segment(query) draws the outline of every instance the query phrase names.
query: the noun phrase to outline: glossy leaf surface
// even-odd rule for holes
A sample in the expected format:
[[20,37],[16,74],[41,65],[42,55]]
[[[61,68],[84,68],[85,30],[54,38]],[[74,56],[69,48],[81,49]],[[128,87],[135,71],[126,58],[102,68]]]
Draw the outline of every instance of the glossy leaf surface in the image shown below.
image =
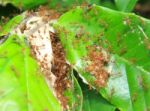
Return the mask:
[[[150,68],[150,57],[149,53],[150,49],[149,46],[150,42],[150,21],[130,13],[129,14],[115,11],[105,8],[97,6],[91,7],[85,7],[81,8],[79,7],[66,13],[66,14],[62,15],[55,27],[58,31],[61,41],[65,49],[67,59],[73,66],[84,79],[93,86],[96,87],[99,92],[109,101],[116,106],[122,111],[140,111],[144,110],[149,109],[150,102],[149,98],[150,94],[149,84],[150,80],[149,81],[150,72],[149,74]],[[110,54],[110,57],[108,65],[110,74],[106,87],[102,88],[97,88],[94,83],[95,79],[90,73],[86,71],[86,64],[88,60],[86,59],[89,55],[86,46],[99,46],[103,48],[106,52]]]

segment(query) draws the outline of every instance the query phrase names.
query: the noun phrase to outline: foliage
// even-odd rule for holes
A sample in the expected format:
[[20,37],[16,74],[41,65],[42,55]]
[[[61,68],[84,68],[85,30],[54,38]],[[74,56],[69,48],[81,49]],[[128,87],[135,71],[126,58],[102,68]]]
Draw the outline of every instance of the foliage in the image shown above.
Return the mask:
[[138,0],[113,0],[116,2],[114,3],[110,0],[49,0],[51,1],[45,0],[37,0],[39,1],[33,0],[22,0],[24,1],[16,0],[2,0],[1,2],[0,0],[0,4],[5,5],[9,3],[10,3],[19,8],[24,10],[33,8],[38,6],[42,4],[47,4],[48,6],[48,7],[52,8],[56,8],[58,10],[65,10],[72,7],[83,4],[83,5],[86,4],[91,4],[89,5],[93,4],[100,5],[114,9],[120,10],[123,11],[132,11],[132,10],[134,7],[137,1]]
[[[50,8],[59,12],[62,14],[54,26],[54,28],[60,39],[66,54],[66,61],[70,64],[72,68],[67,77],[71,82],[71,86],[64,91],[64,95],[68,101],[68,110],[75,111],[115,111],[116,109],[120,111],[146,111],[150,110],[150,61],[150,22],[149,20],[131,13],[124,13],[127,12],[131,12],[138,0],[50,0],[22,0],[24,1],[16,0],[1,0],[0,4],[4,6],[9,3],[22,10],[34,9],[41,5],[45,5]],[[16,35],[11,33],[15,27],[22,23],[22,21],[26,19],[26,12],[12,18],[9,22],[2,27],[0,33],[0,110],[3,111],[53,111],[62,111],[62,106],[56,97],[54,89],[48,87],[47,83],[35,59],[31,57],[29,45],[25,36]],[[89,50],[89,47],[95,48],[93,54],[96,49],[96,54],[103,53],[100,58],[98,57],[96,61],[100,62],[104,61],[102,66],[108,74],[105,84],[100,84],[102,79],[99,78],[92,73],[97,69],[95,65],[91,72],[87,67],[91,62]],[[77,76],[74,76],[74,71],[77,71]],[[98,73],[100,77],[102,73]],[[0,24],[3,24],[1,20]]]
[[[148,61],[150,61],[149,55],[149,51],[150,23],[149,21],[133,14],[127,14],[114,11],[103,7],[94,6],[91,8],[81,8],[79,7],[75,9],[68,12],[59,18],[56,28],[58,31],[61,41],[64,46],[66,53],[66,58],[73,66],[82,77],[90,84],[94,87],[109,101],[113,104],[117,106],[121,111],[143,111],[149,107],[150,100],[148,99],[150,95],[150,90],[148,85],[150,81],[149,78],[150,65]],[[87,59],[88,55],[88,51],[86,47],[90,46],[99,46],[101,47],[110,54],[110,59],[108,65],[108,70],[110,70],[111,68],[110,77],[106,87],[102,89],[97,87],[94,82],[96,78],[89,74],[91,72],[85,71],[86,67],[89,60]],[[80,33],[79,37],[76,36]]]
[[[30,53],[30,47],[28,46],[27,39],[25,36],[18,35],[10,33],[17,25],[22,23],[22,22],[25,18],[26,13],[21,14],[15,17],[6,24],[3,28],[0,34],[0,36],[5,38],[0,39],[1,40],[0,45],[0,65],[1,83],[0,88],[1,93],[0,95],[1,99],[0,103],[1,107],[1,110],[8,111],[20,110],[27,111],[25,110],[31,111],[35,110],[37,111],[46,110],[55,111],[59,111],[63,108],[60,105],[59,101],[56,99],[54,95],[55,91],[52,89],[49,90],[49,87],[48,87],[43,74],[40,70],[40,69],[37,64],[37,61],[34,60]],[[70,109],[73,110],[73,109],[80,110],[82,109],[82,100],[83,102],[82,92],[80,87],[76,79],[73,75],[72,71],[70,71],[69,77],[72,83],[70,88],[66,89],[64,93],[67,98],[69,102]],[[77,104],[79,106],[74,108],[73,104]],[[7,104],[12,104],[12,106],[7,106]],[[80,99],[75,98],[79,95]],[[18,96],[20,96],[20,100],[17,99]],[[16,92],[14,92],[15,88],[17,88]],[[9,82],[8,84],[8,80],[10,80]]]
[[128,12],[132,11],[135,5],[138,0],[115,0],[116,6],[117,6],[119,10],[123,11],[127,11]]
[[100,95],[99,95],[97,91],[90,89],[88,89],[90,88],[82,83],[81,86],[82,84],[83,97],[84,95],[83,107],[82,111],[93,111],[91,110],[98,111],[115,111],[116,108],[108,102]]
[[0,49],[0,100],[0,110],[3,111],[16,111],[14,110],[30,111],[37,110],[35,111],[47,110],[56,111],[60,111],[61,108],[60,105],[54,96],[51,90],[49,90],[48,86],[47,86],[44,78],[37,65],[36,61],[30,56],[29,47],[26,46],[24,42],[24,37],[20,38],[16,35],[11,35],[9,37],[5,43],[1,44]]

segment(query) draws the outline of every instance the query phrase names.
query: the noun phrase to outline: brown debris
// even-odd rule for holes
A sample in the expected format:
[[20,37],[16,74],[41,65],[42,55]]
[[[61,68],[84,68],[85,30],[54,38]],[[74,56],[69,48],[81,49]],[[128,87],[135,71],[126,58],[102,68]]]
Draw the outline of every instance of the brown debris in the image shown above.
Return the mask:
[[88,47],[89,51],[88,58],[89,59],[91,63],[86,67],[86,71],[90,72],[91,74],[95,76],[96,80],[95,81],[95,85],[98,87],[104,87],[106,86],[109,75],[107,71],[106,71],[104,67],[105,67],[105,66],[108,62],[108,57],[105,57],[102,51],[100,50],[103,50],[99,47]]
[[32,10],[28,11],[27,10],[26,17],[34,16],[35,14],[35,17],[37,13],[34,12],[38,12],[38,15],[42,17],[43,17],[43,21],[47,22],[51,20],[58,19],[59,18],[61,14],[57,11],[52,9],[47,8],[49,7],[43,6],[41,6],[35,11]]
[[52,45],[54,60],[53,64],[52,65],[52,74],[53,72],[56,77],[55,88],[57,95],[58,98],[61,102],[62,105],[66,110],[67,106],[67,97],[66,99],[63,95],[64,90],[68,88],[69,86],[70,88],[70,82],[67,74],[69,73],[70,67],[66,62],[65,57],[64,51],[59,39],[58,38],[54,33],[50,33],[51,37]]
[[44,16],[43,19],[45,21],[49,21],[50,20],[59,18],[60,14],[54,10],[51,9],[51,11],[48,7],[44,6],[42,6],[38,8],[38,13],[40,16]]

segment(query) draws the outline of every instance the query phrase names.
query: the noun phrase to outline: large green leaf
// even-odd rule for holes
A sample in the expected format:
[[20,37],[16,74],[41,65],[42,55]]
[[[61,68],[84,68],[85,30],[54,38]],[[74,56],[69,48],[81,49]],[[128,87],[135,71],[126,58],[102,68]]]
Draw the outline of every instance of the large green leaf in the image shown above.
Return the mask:
[[119,10],[128,12],[132,11],[135,5],[138,0],[115,0],[116,6],[117,6]]
[[53,8],[57,10],[64,10],[65,11],[73,7],[83,5],[83,6],[86,5],[92,5],[93,4],[100,5],[114,9],[116,9],[116,7],[114,3],[110,0],[104,1],[106,0],[102,1],[104,0],[64,0],[66,1],[62,0],[53,0],[49,3],[49,7],[52,8]]
[[46,82],[35,60],[30,56],[30,52],[28,46],[26,46],[24,37],[19,37],[16,35],[11,35],[4,43],[0,45],[0,110],[3,111],[40,111],[45,110],[56,111],[60,111],[61,109],[59,102],[57,100],[54,96],[52,92],[48,87]]
[[108,102],[99,94],[98,93],[96,90],[88,89],[90,88],[84,85],[83,88],[82,86],[84,100],[83,101],[83,107],[82,111],[115,111],[116,108]]
[[[91,7],[82,7],[84,8],[77,7],[76,9],[72,10],[61,16],[57,23],[55,27],[58,31],[61,41],[65,49],[67,59],[72,66],[77,70],[82,78],[89,83],[94,87],[109,101],[113,104],[117,106],[121,111],[141,111],[148,110],[150,106],[150,91],[149,87],[150,79],[150,72],[149,74],[150,68],[150,53],[149,55],[150,50],[149,45],[150,47],[150,21],[140,17],[133,14],[128,14],[111,10],[109,9],[97,6]],[[109,53],[110,57],[107,68],[109,69],[110,75],[106,87],[100,88],[95,85],[95,77],[90,74],[86,69],[88,58],[87,60],[88,54],[87,46],[99,46],[104,48],[102,49]]]

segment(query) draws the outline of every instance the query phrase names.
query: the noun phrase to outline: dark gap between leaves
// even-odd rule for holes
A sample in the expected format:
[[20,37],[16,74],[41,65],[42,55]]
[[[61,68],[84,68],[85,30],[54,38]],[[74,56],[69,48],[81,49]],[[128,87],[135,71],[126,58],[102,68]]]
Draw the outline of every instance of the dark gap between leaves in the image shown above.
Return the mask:
[[146,18],[149,18],[150,20],[150,1],[148,0],[141,0],[138,2],[137,3],[134,10],[135,13],[142,16]]
[[8,4],[5,6],[0,5],[0,17],[2,20],[2,17],[12,17],[17,14],[22,12],[16,7],[11,4]]
[[[73,73],[77,80],[82,90],[83,95],[83,99],[86,92],[90,92],[97,96],[98,96],[103,99],[102,100],[102,101],[107,104],[112,104],[106,100],[106,99],[101,96],[101,94],[96,91],[97,90],[91,89],[92,88],[83,82],[83,81],[79,76],[77,72],[78,71],[73,70]],[[115,111],[120,111],[120,110],[116,108]]]
[[8,38],[8,35],[3,35],[5,36],[0,36],[0,45],[5,42]]

